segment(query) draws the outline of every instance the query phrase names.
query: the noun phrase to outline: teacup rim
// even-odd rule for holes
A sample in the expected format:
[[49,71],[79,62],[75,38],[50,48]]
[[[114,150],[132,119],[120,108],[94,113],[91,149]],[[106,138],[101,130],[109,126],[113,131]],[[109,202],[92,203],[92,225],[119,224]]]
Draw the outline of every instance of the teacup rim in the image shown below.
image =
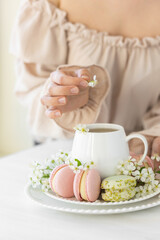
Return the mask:
[[[117,124],[109,123],[95,123],[91,124],[86,124],[86,128],[89,129],[96,128],[94,127],[99,127],[101,126],[103,128],[115,128],[116,130],[117,131],[109,132],[89,132],[89,131],[86,133],[91,134],[113,134],[119,132],[119,131],[124,129],[123,126]],[[89,127],[92,126],[91,128]]]

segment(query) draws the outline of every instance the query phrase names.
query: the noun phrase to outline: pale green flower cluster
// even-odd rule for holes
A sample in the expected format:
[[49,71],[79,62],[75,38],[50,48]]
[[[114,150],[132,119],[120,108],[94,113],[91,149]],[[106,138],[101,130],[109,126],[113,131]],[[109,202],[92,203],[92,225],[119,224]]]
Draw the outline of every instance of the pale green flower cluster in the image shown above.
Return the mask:
[[98,81],[96,78],[96,75],[94,75],[93,77],[93,81],[92,79],[88,84],[88,86],[93,87],[95,87],[97,85]]
[[86,133],[90,131],[89,130],[86,126],[85,124],[78,124],[75,128],[74,126],[74,130],[79,131],[82,133]]
[[[118,165],[117,166],[117,174],[120,175],[127,175],[135,177],[137,181],[136,193],[136,197],[142,197],[157,191],[157,189],[160,189],[160,185],[158,180],[156,180],[155,173],[150,167],[143,166],[142,163],[137,162],[135,158],[129,157],[128,159],[124,161],[120,161]],[[156,158],[155,159],[156,161]]]

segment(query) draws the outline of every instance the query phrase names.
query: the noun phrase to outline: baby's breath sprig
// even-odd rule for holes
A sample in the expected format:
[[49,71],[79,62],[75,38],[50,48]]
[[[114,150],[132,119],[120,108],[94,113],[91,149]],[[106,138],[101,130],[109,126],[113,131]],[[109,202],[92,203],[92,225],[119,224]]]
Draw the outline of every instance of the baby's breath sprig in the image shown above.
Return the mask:
[[74,130],[79,131],[82,133],[86,133],[90,131],[89,130],[86,126],[85,124],[78,124],[75,128],[74,126]]
[[[127,160],[123,161],[122,162],[121,160],[117,166],[117,174],[126,175],[132,176],[136,178],[137,182],[136,193],[136,197],[142,197],[152,193],[158,190],[160,190],[160,184],[157,178],[156,179],[157,174],[152,168],[147,165],[141,164],[143,163],[137,162],[134,158],[130,156]],[[152,156],[152,160],[156,160],[160,158],[159,156],[154,156],[154,159]]]
[[97,78],[96,80],[96,75],[93,76],[93,80],[91,80],[88,84],[88,86],[92,87],[92,88],[96,86],[98,82]]

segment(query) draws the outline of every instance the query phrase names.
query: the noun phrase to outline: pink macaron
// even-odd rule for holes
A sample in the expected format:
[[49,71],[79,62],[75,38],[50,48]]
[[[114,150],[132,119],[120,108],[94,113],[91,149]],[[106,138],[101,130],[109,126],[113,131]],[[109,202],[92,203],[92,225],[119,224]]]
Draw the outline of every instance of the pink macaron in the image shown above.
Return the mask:
[[97,170],[95,169],[91,169],[85,171],[81,170],[78,174],[77,172],[74,179],[73,188],[74,194],[77,200],[81,201],[84,200],[92,202],[96,201],[98,198],[100,193],[100,189],[101,179],[99,174]]
[[53,192],[54,192],[60,196],[64,197],[65,198],[69,198],[74,196],[73,189],[73,183],[75,175],[75,174],[71,168],[66,164],[62,164],[62,165],[55,167],[51,174],[50,179],[50,186]]

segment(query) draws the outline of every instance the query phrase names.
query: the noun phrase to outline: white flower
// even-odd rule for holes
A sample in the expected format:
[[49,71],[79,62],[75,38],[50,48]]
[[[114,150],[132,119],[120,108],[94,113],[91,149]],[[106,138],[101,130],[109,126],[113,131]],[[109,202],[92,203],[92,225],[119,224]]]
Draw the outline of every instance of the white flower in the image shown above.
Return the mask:
[[124,161],[127,163],[129,163],[133,162],[132,159],[132,157],[130,155],[127,160]]
[[160,185],[159,181],[155,180],[153,181],[152,182],[152,187],[154,192],[158,190],[160,190]]
[[90,167],[90,169],[95,168],[95,163],[92,161],[88,162],[88,163]]
[[141,171],[137,170],[132,173],[132,175],[138,180],[142,180],[140,181],[145,182],[148,175],[147,170],[146,168],[142,169]]
[[135,188],[136,192],[136,197],[138,198],[143,196],[144,194],[144,190],[143,186],[140,186]]
[[157,160],[155,161],[160,162],[160,156],[158,154],[154,154],[151,158],[153,160]]
[[89,130],[86,126],[85,124],[78,124],[75,128],[74,126],[74,130],[79,131],[83,133],[85,133],[89,132]]
[[[153,183],[151,182],[155,180],[155,174],[152,169],[153,168],[145,168],[146,170],[147,175],[146,176],[145,183]],[[144,170],[143,168],[142,172]]]
[[134,162],[135,164],[136,160],[137,159],[129,157],[131,158],[131,162]]
[[128,159],[124,161],[120,161],[117,166],[117,174],[132,175],[132,173],[135,169],[136,170],[135,164],[134,163],[134,159],[133,162],[131,157],[128,158]]
[[126,169],[132,173],[132,171],[133,171],[137,168],[135,166],[131,161],[126,167]]
[[82,169],[86,170],[90,169],[90,164],[89,163],[85,163],[84,166],[84,168]]
[[118,165],[117,166],[118,169],[121,169],[125,167],[125,161],[119,161]]
[[96,75],[94,75],[93,77],[93,81],[92,79],[88,84],[88,86],[93,87],[95,87],[97,85],[98,81],[96,78]]

